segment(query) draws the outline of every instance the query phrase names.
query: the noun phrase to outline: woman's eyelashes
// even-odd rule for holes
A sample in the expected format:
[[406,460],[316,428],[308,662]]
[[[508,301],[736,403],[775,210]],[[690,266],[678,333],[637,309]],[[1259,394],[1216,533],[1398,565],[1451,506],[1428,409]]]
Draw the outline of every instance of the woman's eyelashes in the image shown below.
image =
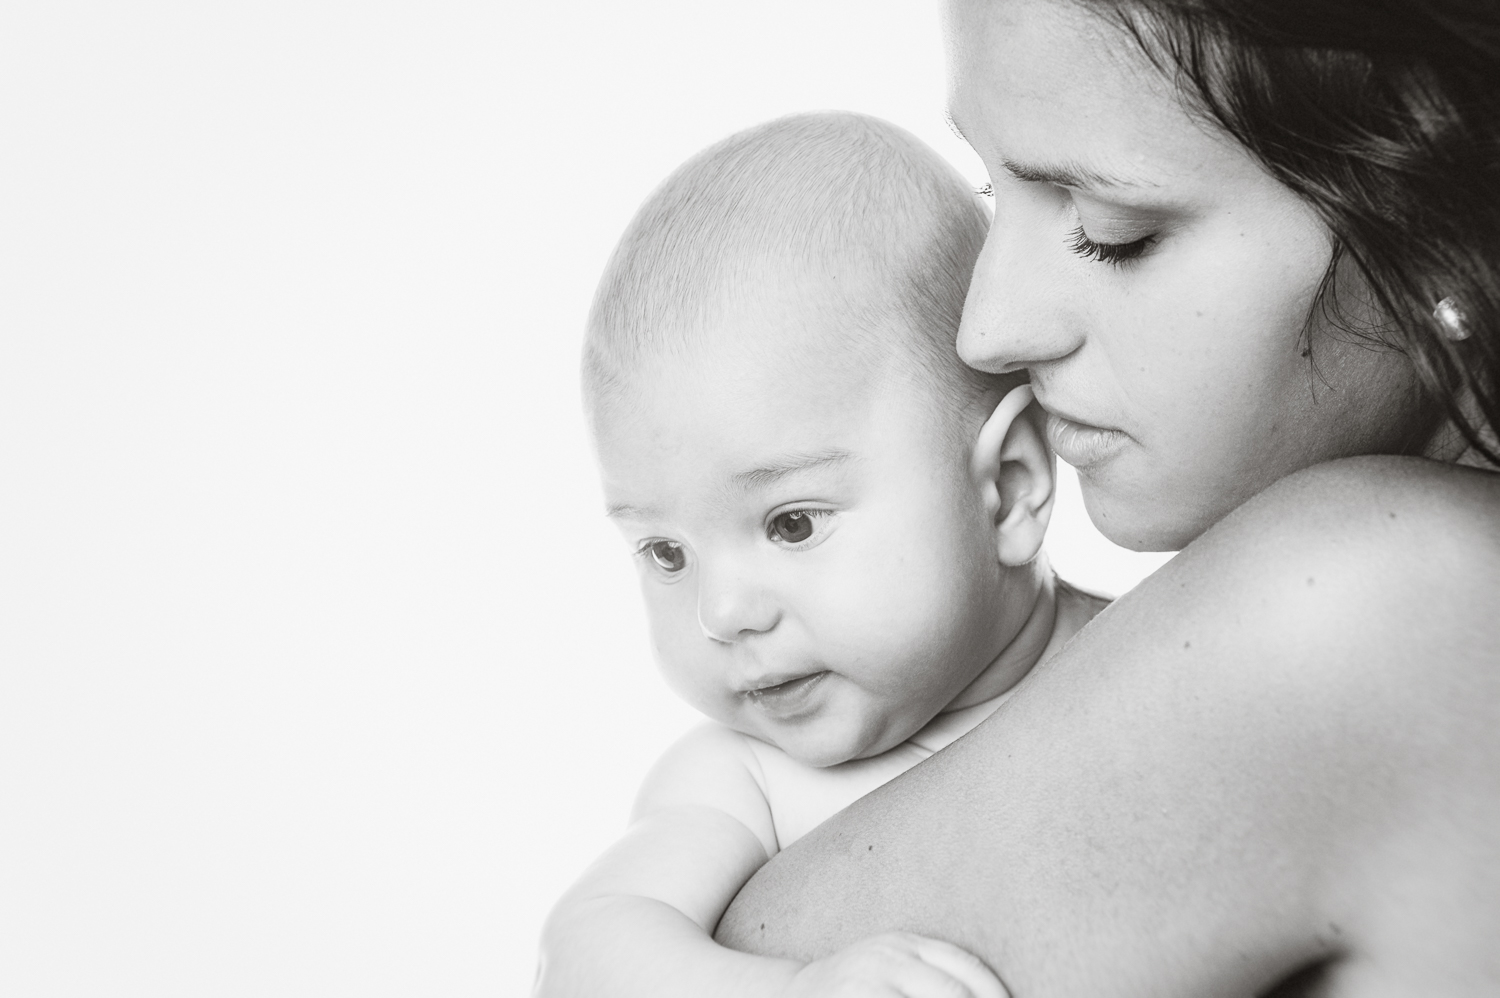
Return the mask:
[[832,510],[807,508],[784,511],[772,516],[767,525],[767,536],[773,543],[796,548],[807,547],[821,540],[826,534],[832,518]]
[[1089,238],[1081,224],[1069,234],[1071,250],[1083,258],[1114,265],[1121,265],[1142,256],[1156,242],[1156,236],[1152,234],[1131,241],[1115,243],[1097,241]]
[[[1068,245],[1073,252],[1086,259],[1113,265],[1122,265],[1141,256],[1157,242],[1158,236],[1155,232],[1132,240],[1117,242],[1100,241],[1089,237],[1081,223],[1068,234]],[[1055,184],[1027,180],[1022,182],[1033,190],[1041,189],[1053,192],[1054,196],[1073,201],[1078,195],[1073,189]],[[991,198],[995,197],[995,189],[991,182],[974,189],[977,196]],[[1076,217],[1077,204],[1070,206]]]

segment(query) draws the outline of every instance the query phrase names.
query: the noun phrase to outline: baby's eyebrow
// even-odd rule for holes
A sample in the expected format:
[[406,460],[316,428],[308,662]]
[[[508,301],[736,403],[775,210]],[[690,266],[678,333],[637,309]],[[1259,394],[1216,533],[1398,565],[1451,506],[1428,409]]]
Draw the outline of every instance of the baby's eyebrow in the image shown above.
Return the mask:
[[611,518],[622,518],[632,520],[649,520],[657,517],[657,510],[653,507],[640,506],[627,503],[614,503],[606,506],[606,517]]
[[731,480],[742,488],[749,490],[761,489],[790,475],[814,468],[841,464],[853,458],[853,453],[840,449],[831,449],[809,454],[793,455],[764,466],[736,473]]

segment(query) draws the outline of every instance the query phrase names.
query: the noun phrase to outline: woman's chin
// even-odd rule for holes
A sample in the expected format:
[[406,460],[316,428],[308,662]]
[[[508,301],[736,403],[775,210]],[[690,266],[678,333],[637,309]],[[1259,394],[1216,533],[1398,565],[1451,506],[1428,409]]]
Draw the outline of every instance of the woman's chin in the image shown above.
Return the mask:
[[1092,482],[1087,474],[1080,472],[1079,482],[1085,508],[1096,529],[1113,543],[1129,550],[1140,552],[1167,552],[1180,550],[1219,519],[1214,513],[1187,506],[1169,485],[1152,488],[1123,489],[1116,483]]

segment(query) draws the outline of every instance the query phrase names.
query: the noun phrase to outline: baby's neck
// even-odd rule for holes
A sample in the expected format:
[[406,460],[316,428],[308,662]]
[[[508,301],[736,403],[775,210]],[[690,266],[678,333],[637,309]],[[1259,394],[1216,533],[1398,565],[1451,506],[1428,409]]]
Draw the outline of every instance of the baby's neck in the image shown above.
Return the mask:
[[1012,688],[1037,665],[1054,654],[1085,624],[1106,605],[1108,601],[1078,591],[1059,581],[1043,560],[1037,567],[1039,577],[1035,600],[1030,614],[1014,637],[991,663],[941,713],[963,709],[996,697]]

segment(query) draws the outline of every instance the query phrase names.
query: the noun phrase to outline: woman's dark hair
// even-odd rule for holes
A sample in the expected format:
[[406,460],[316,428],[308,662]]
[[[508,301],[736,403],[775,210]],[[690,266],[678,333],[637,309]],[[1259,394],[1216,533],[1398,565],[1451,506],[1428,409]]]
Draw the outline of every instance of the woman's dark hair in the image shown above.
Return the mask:
[[[1240,141],[1275,177],[1315,207],[1337,239],[1320,303],[1338,321],[1332,294],[1334,266],[1345,255],[1364,273],[1391,325],[1364,331],[1411,357],[1435,415],[1445,413],[1489,460],[1500,465],[1500,151],[1500,0],[1085,0],[1090,6],[1105,4],[1160,68],[1174,75],[1189,104]],[[1449,297],[1463,314],[1468,339],[1452,339],[1432,310]],[[1474,398],[1476,410],[1464,411],[1465,396]]]

